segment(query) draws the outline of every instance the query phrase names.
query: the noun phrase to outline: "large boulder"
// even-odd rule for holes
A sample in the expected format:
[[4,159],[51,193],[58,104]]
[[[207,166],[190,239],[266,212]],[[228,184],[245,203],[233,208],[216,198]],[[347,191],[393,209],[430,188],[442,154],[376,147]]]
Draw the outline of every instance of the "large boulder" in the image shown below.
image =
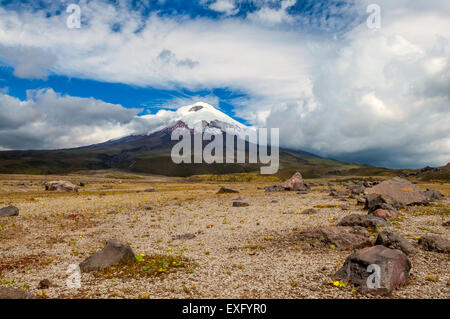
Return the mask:
[[365,204],[364,208],[368,210],[370,213],[370,211],[374,211],[381,208],[382,209],[395,210],[403,207],[403,205],[399,203],[399,202],[387,195],[373,194],[369,194],[363,198],[365,198]]
[[443,237],[436,235],[425,235],[420,238],[418,242],[419,246],[425,250],[429,251],[433,251],[441,253],[450,253],[450,242],[446,239]]
[[334,245],[338,248],[343,249],[358,249],[364,247],[371,246],[372,244],[369,232],[365,228],[358,226],[351,227],[347,226],[327,226],[323,227],[312,228],[299,233],[299,239],[311,242],[318,241],[326,245]]
[[390,223],[383,219],[382,218],[370,215],[352,214],[344,217],[339,221],[338,226],[359,226],[367,228],[372,228],[376,230],[378,225],[379,226],[390,226]]
[[70,182],[60,180],[62,181],[51,181],[45,184],[45,190],[48,191],[70,192],[78,192],[78,186],[77,186]]
[[100,251],[90,256],[83,261],[79,266],[82,271],[87,271],[100,270],[111,266],[116,265],[122,262],[131,261],[135,261],[135,256],[130,246],[127,244],[122,243],[116,240],[109,240],[104,248]]
[[386,195],[392,198],[397,201],[401,204],[407,206],[405,205],[421,204],[429,202],[427,198],[424,194],[417,186],[405,179],[398,177],[396,177],[385,181],[371,188],[367,189],[368,194],[375,194]]
[[19,215],[19,210],[17,207],[13,206],[8,206],[1,209],[0,210],[0,217],[4,217],[17,216]]
[[370,293],[376,295],[386,295],[391,293],[395,287],[406,285],[411,265],[410,261],[402,251],[395,249],[391,249],[381,245],[371,247],[365,248],[348,256],[342,268],[335,273],[334,277],[338,279],[352,282],[360,290],[365,293]]
[[378,235],[375,245],[382,245],[389,248],[399,249],[407,255],[412,255],[418,252],[416,248],[406,239],[397,232],[393,231],[384,230]]
[[296,191],[303,191],[307,189],[307,187],[303,180],[302,175],[299,173],[301,172],[296,172],[293,176],[282,184],[282,186],[285,190]]
[[35,299],[35,296],[21,289],[9,287],[0,287],[0,300],[3,299]]

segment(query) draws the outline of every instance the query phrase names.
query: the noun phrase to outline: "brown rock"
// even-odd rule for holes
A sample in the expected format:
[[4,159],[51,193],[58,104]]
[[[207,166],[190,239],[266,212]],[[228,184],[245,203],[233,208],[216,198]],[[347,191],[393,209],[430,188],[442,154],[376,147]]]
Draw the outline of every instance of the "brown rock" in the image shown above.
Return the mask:
[[233,193],[239,193],[239,191],[229,188],[225,187],[221,187],[217,193],[218,194]]
[[285,190],[298,191],[303,191],[307,189],[307,187],[304,182],[301,174],[299,173],[301,172],[296,172],[291,178],[283,183],[282,186]]
[[351,227],[349,226],[327,226],[325,227],[319,227],[310,229],[303,231],[299,234],[299,239],[302,240],[313,241],[317,240],[324,244],[328,245],[332,244],[341,249],[358,249],[364,247],[371,246],[370,235],[366,228],[358,226]]
[[[386,295],[391,293],[393,289],[399,286],[405,285],[409,276],[409,272],[411,267],[411,263],[405,254],[399,250],[386,248],[385,246],[376,246],[365,248],[348,256],[343,266],[334,276],[335,278],[352,282],[358,288],[363,292],[378,295],[382,294]],[[378,268],[379,272],[374,271]],[[378,272],[379,276],[376,275]]]
[[446,239],[440,236],[436,235],[425,235],[420,238],[418,242],[419,246],[425,250],[429,251],[433,251],[441,253],[450,253],[450,242]]
[[66,181],[52,181],[45,184],[45,190],[48,191],[71,192],[69,191],[78,192],[78,186],[75,185],[70,182]]
[[79,265],[81,270],[84,271],[100,270],[120,263],[126,261],[134,261],[135,257],[131,247],[127,244],[122,243],[116,240],[109,240],[104,248],[100,251],[92,255],[87,258]]
[[380,209],[378,209],[373,212],[369,212],[370,215],[382,218],[386,220],[390,220],[398,218],[398,213],[394,210]]
[[344,217],[339,221],[338,226],[359,226],[367,228],[373,228],[376,230],[378,225],[379,226],[390,226],[390,224],[385,220],[379,217],[374,216],[370,215],[352,214]]
[[37,287],[39,289],[47,289],[51,286],[51,282],[47,279],[45,279],[40,281]]
[[422,204],[428,202],[427,198],[421,190],[417,186],[405,179],[397,177],[385,181],[371,188],[367,189],[369,194],[375,194],[386,195],[392,198],[398,202],[403,205]]

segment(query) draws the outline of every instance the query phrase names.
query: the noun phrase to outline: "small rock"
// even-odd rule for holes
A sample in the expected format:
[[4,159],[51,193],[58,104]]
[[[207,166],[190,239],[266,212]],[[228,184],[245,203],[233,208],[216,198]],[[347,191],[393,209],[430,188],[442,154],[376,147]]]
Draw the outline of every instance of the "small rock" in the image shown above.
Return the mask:
[[304,183],[302,176],[300,172],[296,172],[291,178],[283,183],[282,186],[285,190],[294,191],[302,191],[307,190],[308,186]]
[[390,220],[398,218],[398,214],[395,210],[379,209],[378,209],[373,212],[369,212],[369,214],[373,216],[382,218],[386,220]]
[[246,207],[250,206],[249,204],[245,202],[241,202],[235,201],[232,206],[235,207]]
[[282,187],[278,185],[274,185],[274,186],[265,187],[265,192],[279,192],[284,191],[286,190]]
[[157,190],[153,188],[148,188],[143,191],[145,192],[157,192]]
[[118,212],[114,210],[111,210],[107,213],[110,215],[115,215],[120,214]]
[[363,194],[365,191],[365,187],[361,185],[356,185],[358,186],[351,187],[350,190],[352,194],[357,195]]
[[407,255],[412,255],[418,252],[416,248],[406,239],[399,234],[398,232],[394,231],[390,231],[384,230],[378,235],[375,245],[382,245],[389,248],[391,247],[395,249],[398,249],[402,251]]
[[192,233],[188,233],[186,234],[178,235],[173,237],[173,240],[188,240],[196,238],[196,235]]
[[50,280],[46,279],[40,281],[37,287],[39,289],[50,289],[48,288],[52,285],[51,284]]
[[450,226],[450,220],[448,221],[443,223],[442,226],[446,227]]
[[229,188],[225,187],[221,187],[217,193],[218,194],[233,193],[239,193],[239,191]]
[[418,242],[419,246],[420,246],[425,250],[429,251],[433,251],[441,253],[450,253],[450,242],[444,238],[440,236],[436,235],[425,235],[420,238]]
[[9,207],[5,207],[1,209],[0,210],[0,217],[5,217],[18,216],[19,214],[19,210],[17,207],[13,206],[7,206]]
[[[409,272],[411,268],[411,264],[407,256],[399,250],[390,249],[380,245],[365,248],[348,256],[342,268],[335,273],[335,278],[352,282],[358,288],[365,293],[370,293],[376,295],[386,295],[391,293],[393,289],[399,286],[405,285],[409,276]],[[377,267],[380,271],[379,276],[375,275]]]
[[78,192],[78,186],[75,185],[70,182],[66,181],[51,181],[45,184],[45,190],[48,191],[68,192]]
[[308,209],[307,209],[301,212],[301,214],[311,215],[312,214],[316,214],[318,213],[317,210],[313,209],[314,208],[310,208]]
[[79,266],[82,271],[87,271],[98,270],[106,268],[110,266],[116,265],[124,261],[132,261],[135,259],[134,254],[130,246],[127,244],[122,243],[116,240],[109,240],[104,248],[100,251],[90,256],[83,261]]
[[3,299],[35,299],[35,296],[21,289],[9,287],[0,287],[0,300]]

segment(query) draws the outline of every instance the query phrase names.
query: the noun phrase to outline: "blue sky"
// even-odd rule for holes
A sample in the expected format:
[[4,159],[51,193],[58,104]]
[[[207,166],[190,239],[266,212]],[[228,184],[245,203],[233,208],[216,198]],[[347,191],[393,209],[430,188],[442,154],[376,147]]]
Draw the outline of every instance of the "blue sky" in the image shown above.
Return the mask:
[[[72,147],[95,143],[128,134],[145,133],[160,125],[151,115],[162,109],[170,110],[199,101],[207,102],[248,125],[280,128],[280,144],[285,147],[305,150],[323,156],[390,167],[416,167],[445,164],[450,161],[450,45],[450,3],[444,0],[428,1],[419,0],[377,1],[381,26],[373,29],[367,22],[373,12],[366,10],[373,1],[359,0],[199,0],[193,1],[171,0],[136,1],[128,0],[4,1],[0,2],[0,149],[47,148]],[[81,29],[67,28],[69,13],[65,10],[73,2],[81,8]]]

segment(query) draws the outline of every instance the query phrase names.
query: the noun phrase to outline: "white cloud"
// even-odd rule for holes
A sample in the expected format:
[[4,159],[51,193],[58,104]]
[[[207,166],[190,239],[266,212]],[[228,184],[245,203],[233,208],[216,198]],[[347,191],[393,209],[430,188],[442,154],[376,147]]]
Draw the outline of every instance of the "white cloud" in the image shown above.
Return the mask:
[[[235,101],[237,115],[261,126],[281,127],[282,144],[289,147],[302,148],[328,156],[346,156],[370,154],[372,163],[386,163],[398,166],[402,165],[443,164],[450,159],[449,137],[450,59],[450,3],[444,0],[430,2],[416,1],[384,1],[376,1],[381,6],[382,26],[379,30],[368,30],[361,15],[362,24],[334,38],[329,34],[309,34],[283,24],[292,20],[287,8],[294,2],[285,1],[279,9],[263,5],[248,19],[230,18],[221,20],[174,18],[151,15],[142,27],[142,17],[136,13],[100,2],[80,1],[83,18],[88,23],[78,30],[66,29],[64,15],[47,18],[40,12],[13,12],[0,8],[0,50],[3,62],[13,65],[18,76],[29,77],[45,77],[48,72],[70,76],[168,89],[180,87],[193,90],[223,87],[246,93],[248,97]],[[336,20],[317,22],[338,29]],[[216,10],[226,10],[225,2],[238,6],[238,1],[225,1]],[[118,21],[121,26],[120,32],[111,32],[111,26]],[[360,5],[365,15],[364,0]],[[26,51],[31,58],[26,60]]]

